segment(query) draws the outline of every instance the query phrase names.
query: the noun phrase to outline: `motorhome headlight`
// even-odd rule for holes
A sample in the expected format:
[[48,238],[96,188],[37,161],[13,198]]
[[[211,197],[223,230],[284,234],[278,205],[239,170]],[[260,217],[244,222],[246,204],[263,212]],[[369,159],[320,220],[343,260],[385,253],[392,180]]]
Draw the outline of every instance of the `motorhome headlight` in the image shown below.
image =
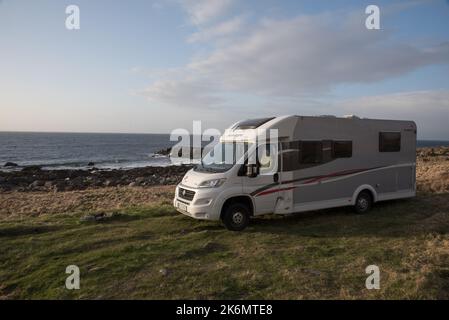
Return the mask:
[[222,185],[226,179],[224,178],[220,179],[216,179],[203,181],[204,182],[200,183],[198,187],[201,188],[211,188],[218,187]]

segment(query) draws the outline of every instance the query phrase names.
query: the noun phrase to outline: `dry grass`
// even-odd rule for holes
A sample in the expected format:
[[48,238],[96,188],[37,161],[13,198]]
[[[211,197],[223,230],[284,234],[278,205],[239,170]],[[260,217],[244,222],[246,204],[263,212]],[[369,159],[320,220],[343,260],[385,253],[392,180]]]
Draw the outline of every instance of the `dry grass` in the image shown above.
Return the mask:
[[[370,214],[359,216],[344,208],[279,217],[269,217],[254,219],[248,229],[241,233],[229,232],[215,222],[201,222],[176,213],[170,205],[123,209],[109,219],[99,222],[84,222],[79,219],[84,213],[45,214],[26,218],[12,217],[0,220],[0,298],[67,298],[96,299],[100,298],[195,299],[355,299],[423,299],[449,299],[449,203],[447,194],[431,195],[420,194],[416,199],[379,203]],[[81,290],[71,291],[64,289],[65,267],[70,264],[79,265],[81,272]],[[377,264],[381,271],[381,290],[367,290],[365,286],[365,267],[371,264]],[[167,275],[161,274],[160,269],[167,269]]]
[[169,202],[174,192],[174,186],[158,186],[149,188],[137,187],[118,187],[65,192],[16,192],[0,193],[0,217],[4,218],[30,215],[35,216],[45,214],[52,214],[70,212],[107,210],[117,210],[130,207],[134,205],[146,207],[144,206],[158,205]]
[[417,184],[418,190],[426,192],[440,193],[449,192],[449,161],[445,159],[437,158],[431,158],[429,159],[425,158],[423,159],[418,159],[417,166]]
[[[424,161],[419,159],[417,170],[418,197],[412,199],[380,203],[367,215],[354,215],[350,209],[343,208],[279,217],[255,218],[248,229],[241,233],[229,232],[215,222],[201,222],[176,213],[171,207],[174,186],[143,188],[114,188],[56,193],[0,193],[0,299],[25,298],[70,298],[92,299],[99,298],[226,299],[378,299],[449,299],[449,161],[435,157]],[[82,273],[81,290],[71,291],[64,289],[65,267],[70,264],[78,264]],[[381,290],[367,290],[365,286],[365,268],[370,264],[377,264],[381,271]],[[88,212],[113,211],[117,213],[108,220],[100,222],[84,222],[79,218]],[[160,269],[167,269],[167,275],[161,275]]]

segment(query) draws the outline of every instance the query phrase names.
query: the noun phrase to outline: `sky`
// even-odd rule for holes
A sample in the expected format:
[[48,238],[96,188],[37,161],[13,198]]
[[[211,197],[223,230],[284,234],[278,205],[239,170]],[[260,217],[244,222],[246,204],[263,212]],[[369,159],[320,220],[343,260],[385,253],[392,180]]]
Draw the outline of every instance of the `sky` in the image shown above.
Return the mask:
[[[449,140],[449,0],[368,1],[330,0],[326,1],[270,0],[134,0],[130,1],[96,0],[0,0],[0,131],[102,132],[169,133],[178,127],[192,131],[192,120],[202,120],[202,129],[215,128],[222,130],[241,119],[292,114],[303,115],[341,115],[354,114],[361,117],[414,120],[418,126],[418,138]],[[368,30],[365,26],[367,5],[377,5],[380,10],[380,30]],[[67,5],[78,5],[80,12],[80,30],[66,29]]]

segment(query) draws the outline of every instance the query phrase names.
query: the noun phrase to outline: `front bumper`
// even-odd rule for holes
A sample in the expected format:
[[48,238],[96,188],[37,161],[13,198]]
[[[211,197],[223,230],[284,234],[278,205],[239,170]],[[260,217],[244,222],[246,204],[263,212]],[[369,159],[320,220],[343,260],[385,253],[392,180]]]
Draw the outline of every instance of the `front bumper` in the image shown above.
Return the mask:
[[[215,206],[216,200],[215,202],[216,193],[210,189],[195,189],[181,185],[176,186],[175,196],[173,202],[175,209],[179,212],[183,214],[196,219],[205,220],[211,220],[215,221],[219,219],[220,214]],[[187,200],[179,197],[179,187],[195,192],[195,194],[192,200]]]

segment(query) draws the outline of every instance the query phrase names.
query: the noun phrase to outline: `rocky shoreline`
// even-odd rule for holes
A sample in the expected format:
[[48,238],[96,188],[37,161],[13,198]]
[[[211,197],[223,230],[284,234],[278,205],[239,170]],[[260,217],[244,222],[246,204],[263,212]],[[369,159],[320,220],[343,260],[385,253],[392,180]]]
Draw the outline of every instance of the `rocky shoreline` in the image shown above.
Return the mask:
[[[82,190],[94,188],[115,187],[146,187],[162,185],[174,185],[180,182],[185,173],[194,166],[192,165],[181,165],[177,166],[157,167],[149,167],[126,169],[101,170],[94,168],[86,170],[43,170],[39,167],[35,166],[26,167],[19,171],[0,171],[0,192],[4,192],[17,191],[21,192],[36,191],[52,191],[56,192]],[[420,171],[424,168],[433,168],[429,173],[444,175],[449,175],[446,164],[449,164],[449,147],[439,147],[437,148],[419,148],[417,151],[417,161],[430,164],[418,167]],[[435,167],[429,163],[436,163],[445,164]]]
[[99,170],[94,168],[87,170],[43,170],[38,166],[25,167],[20,171],[4,172],[0,172],[0,192],[19,191],[19,192],[34,191],[54,191],[58,192],[65,191],[84,190],[90,188],[115,187],[127,186],[134,187],[140,186],[171,185],[179,183],[184,175],[193,166],[189,165],[181,165],[179,166],[155,167],[148,167],[128,169]]

